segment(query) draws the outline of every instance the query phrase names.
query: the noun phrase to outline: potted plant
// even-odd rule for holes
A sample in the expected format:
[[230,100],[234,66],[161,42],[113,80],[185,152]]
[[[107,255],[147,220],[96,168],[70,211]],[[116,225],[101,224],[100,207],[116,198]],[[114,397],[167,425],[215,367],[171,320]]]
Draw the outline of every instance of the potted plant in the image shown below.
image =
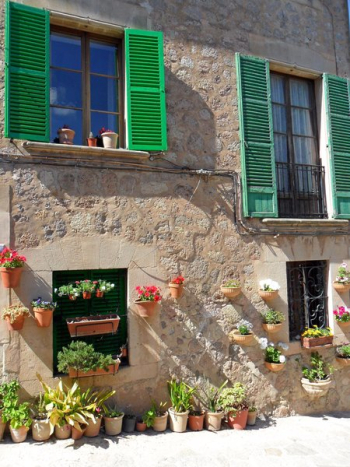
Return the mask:
[[142,432],[146,431],[147,427],[147,425],[142,415],[142,418],[138,419],[136,419],[136,431],[141,432]]
[[237,329],[231,332],[229,335],[230,340],[244,346],[245,345],[250,345],[254,337],[252,331],[253,325],[249,321],[241,319],[236,325]]
[[112,407],[106,406],[103,417],[104,421],[105,431],[107,435],[111,436],[115,436],[120,434],[122,430],[122,425],[124,414],[123,412],[119,411],[116,407]]
[[44,394],[40,393],[35,400],[30,409],[32,416],[32,436],[35,441],[45,441],[49,439],[51,435],[51,429],[48,414],[46,407],[46,403],[44,399]]
[[31,303],[35,316],[35,319],[38,327],[49,327],[51,323],[53,314],[58,303],[45,301],[40,297],[36,298],[38,299],[33,299]]
[[3,394],[2,396],[3,400],[2,418],[5,423],[10,422],[10,430],[12,441],[18,443],[25,441],[30,426],[32,422],[29,411],[29,402],[19,403],[18,392],[20,388],[18,381],[13,381],[6,384],[5,391],[2,388]]
[[338,269],[336,278],[334,282],[333,281],[333,286],[336,291],[341,294],[347,292],[350,288],[350,272],[348,272],[347,267],[348,267],[347,263],[343,262],[339,267]]
[[79,289],[82,294],[84,300],[85,299],[91,299],[92,293],[95,292],[96,287],[98,283],[98,281],[92,281],[88,279],[86,279],[82,281],[76,281],[75,283]]
[[88,139],[87,137],[87,142],[89,147],[96,147],[97,145],[97,137],[94,137],[93,132],[90,132],[89,135]]
[[92,315],[84,317],[78,317],[66,318],[67,326],[71,337],[78,337],[92,335],[113,334],[117,332],[120,320],[120,317],[116,314],[108,314],[104,315]]
[[24,319],[29,316],[30,316],[29,309],[23,305],[18,304],[8,305],[8,307],[3,308],[2,319],[7,321],[7,326],[10,331],[17,331],[22,329],[24,324]]
[[4,396],[7,394],[8,390],[8,384],[10,383],[4,383],[0,384],[0,441],[2,441],[3,437],[7,424],[8,423],[3,420],[2,416],[4,405]]
[[137,286],[136,290],[138,297],[135,303],[138,307],[138,312],[141,317],[149,317],[153,316],[157,303],[161,301],[162,296],[160,294],[160,288],[153,286]]
[[158,405],[155,401],[152,401],[152,403],[151,407],[148,411],[147,413],[150,418],[150,420],[153,420],[152,427],[154,431],[158,432],[162,432],[166,430],[167,425],[168,413],[166,409],[166,403],[162,402],[161,401]]
[[282,323],[285,321],[285,317],[282,312],[276,310],[270,309],[269,308],[262,316],[263,321],[263,325],[262,325],[264,330],[269,333],[274,333],[280,331],[282,327]]
[[280,286],[277,282],[270,279],[264,279],[259,282],[259,294],[261,298],[265,301],[270,301],[274,299],[278,296],[278,291],[279,293]]
[[234,428],[238,430],[244,430],[246,426],[248,417],[248,405],[246,399],[246,389],[244,385],[239,382],[235,382],[232,388],[224,388],[222,391],[218,402],[226,414],[228,420],[228,424],[230,428]]
[[257,408],[253,406],[250,406],[248,409],[248,414],[247,425],[252,426],[253,426],[256,424],[257,412]]
[[93,391],[89,388],[82,396],[82,402],[89,414],[87,425],[84,435],[88,437],[94,437],[98,436],[101,427],[102,415],[106,412],[107,408],[105,404],[106,401],[115,394],[116,391],[114,390],[101,389],[100,391]]
[[286,361],[286,357],[282,354],[282,350],[288,350],[288,345],[282,342],[278,342],[277,344],[270,342],[265,338],[260,338],[260,346],[265,352],[265,367],[271,371],[276,372],[283,370]]
[[118,371],[120,362],[119,358],[114,358],[110,355],[104,355],[101,353],[95,351],[93,345],[82,341],[72,341],[68,347],[63,347],[61,351],[57,354],[58,363],[57,367],[59,372],[68,373],[71,378],[76,378],[97,375],[113,375]]
[[345,328],[350,326],[350,311],[346,308],[343,306],[338,306],[338,309],[333,310],[333,314],[337,323],[340,327]]
[[136,420],[136,416],[132,414],[125,414],[123,421],[123,431],[127,433],[131,433],[131,432],[135,431]]
[[26,261],[26,257],[18,255],[17,251],[6,247],[0,252],[0,271],[2,279],[3,286],[6,288],[14,288],[18,286],[20,282],[20,279],[24,264]]
[[72,142],[74,141],[75,131],[71,129],[70,128],[67,124],[64,124],[63,127],[58,129],[57,132],[59,139],[59,144],[64,144],[71,145],[75,144]]
[[176,299],[181,298],[181,297],[183,293],[183,286],[185,279],[180,275],[170,281],[168,285],[170,289],[171,297]]
[[349,365],[350,365],[350,344],[348,343],[337,347],[336,350],[336,358],[337,362],[344,366]]
[[97,281],[96,290],[96,296],[97,298],[101,298],[106,294],[113,290],[115,286],[116,285],[107,281],[101,279]]
[[203,410],[196,410],[192,407],[189,412],[188,421],[188,426],[191,431],[202,431],[203,429],[205,413]]
[[311,363],[310,368],[304,366],[302,370],[303,376],[301,383],[303,388],[307,394],[313,397],[321,397],[327,393],[331,383],[331,379],[330,375],[332,371],[332,367],[328,364],[329,374],[326,373],[326,364],[321,356],[318,352],[311,352]]
[[305,348],[310,348],[318,346],[327,345],[333,343],[333,335],[329,327],[325,328],[319,328],[317,325],[312,328],[306,328],[302,334],[301,339],[302,346]]
[[228,298],[233,298],[237,296],[241,293],[241,286],[239,281],[238,280],[230,279],[225,282],[225,283],[221,285],[220,289],[223,294]]
[[100,136],[102,137],[103,143],[104,148],[110,148],[115,149],[117,145],[118,138],[118,134],[112,130],[102,127],[99,132]]
[[128,351],[127,342],[123,344],[120,348],[120,358],[126,358],[128,355]]
[[53,292],[57,293],[59,297],[66,296],[68,296],[69,300],[75,301],[80,295],[81,291],[77,284],[66,284],[68,285],[63,285],[58,288],[55,288]]
[[170,425],[170,429],[175,432],[185,432],[187,424],[189,411],[192,407],[192,398],[197,390],[191,387],[182,381],[178,381],[173,377],[168,383],[168,390],[172,406],[169,409]]
[[221,423],[224,416],[224,413],[219,403],[219,398],[222,391],[229,381],[227,380],[220,384],[222,385],[218,388],[210,386],[205,389],[203,387],[201,390],[201,400],[204,406],[207,410],[205,414],[205,426],[207,430],[212,431],[219,431],[221,428]]

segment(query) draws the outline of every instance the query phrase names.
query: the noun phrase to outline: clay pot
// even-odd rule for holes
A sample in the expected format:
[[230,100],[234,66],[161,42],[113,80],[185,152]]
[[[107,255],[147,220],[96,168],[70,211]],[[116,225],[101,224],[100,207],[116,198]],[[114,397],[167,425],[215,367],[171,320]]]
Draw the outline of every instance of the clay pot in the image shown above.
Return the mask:
[[80,428],[82,429],[80,430],[79,430],[73,426],[71,436],[73,440],[78,440],[82,438],[84,434],[86,429],[86,425],[82,425]]
[[195,431],[201,431],[203,430],[204,418],[205,413],[204,412],[200,415],[195,415],[189,414],[188,421],[188,426],[190,430]]
[[269,333],[273,333],[278,332],[280,331],[283,325],[282,323],[272,324],[263,323],[262,326],[265,331]]
[[142,432],[146,431],[147,426],[146,423],[142,422],[136,422],[136,431],[141,432]]
[[75,131],[71,129],[67,128],[62,128],[58,130],[59,139],[59,143],[62,144],[74,145],[73,144],[74,137],[75,135]]
[[341,329],[342,327],[342,329],[350,327],[350,321],[345,322],[339,321],[336,320],[336,322]]
[[189,411],[179,413],[174,411],[173,407],[169,408],[170,429],[175,432],[181,433],[186,431],[187,423],[188,419]]
[[262,299],[267,302],[275,299],[278,295],[278,290],[272,291],[267,291],[259,290],[259,294]]
[[248,414],[247,425],[252,426],[254,426],[256,424],[257,412],[258,411],[250,412],[248,410]]
[[302,378],[301,381],[302,386],[305,391],[309,396],[317,398],[326,395],[332,382],[330,377],[326,378],[328,379],[318,382],[311,382],[306,378]]
[[243,409],[245,410],[238,411],[233,414],[234,413],[229,413],[228,416],[228,424],[230,428],[233,428],[237,430],[243,430],[246,428],[248,417],[248,409]]
[[7,423],[2,420],[1,411],[0,412],[0,442],[3,438],[3,437],[6,427]]
[[238,330],[235,330],[229,333],[229,338],[231,342],[236,343],[243,346],[252,344],[253,338],[253,334],[251,333],[247,335],[241,335]]
[[339,283],[333,282],[333,288],[340,294],[342,294],[348,292],[350,289],[350,284]]
[[20,443],[25,441],[27,437],[27,435],[29,428],[25,426],[15,429],[10,426],[10,430],[12,441],[16,443]]
[[284,369],[285,363],[276,363],[266,362],[265,360],[264,364],[267,369],[273,372],[278,372]]
[[96,147],[97,145],[97,138],[89,137],[88,139],[87,137],[87,142],[89,147]]
[[154,315],[157,304],[157,302],[155,301],[134,301],[137,306],[138,310],[138,314],[142,317],[151,317]]
[[91,419],[89,419],[84,435],[88,437],[94,437],[98,436],[100,431],[102,419],[102,417],[95,417],[95,421]]
[[118,138],[118,134],[114,132],[110,132],[106,133],[102,133],[101,135],[103,142],[104,149],[105,148],[110,148],[115,149],[117,145]]
[[166,430],[167,426],[168,413],[167,411],[164,415],[158,416],[155,417],[153,425],[153,430],[157,432],[162,432]]
[[237,296],[241,293],[241,287],[226,287],[222,285],[220,288],[221,292],[228,298],[233,298]]
[[102,298],[104,296],[104,292],[99,290],[97,290],[96,293],[96,297],[98,298]]
[[67,424],[66,424],[62,426],[55,425],[54,432],[56,438],[59,439],[67,439],[71,437],[71,425]]
[[91,292],[85,292],[83,291],[82,293],[83,299],[91,299]]
[[38,327],[49,327],[51,323],[54,310],[55,309],[45,309],[34,307],[33,308],[36,322]]
[[133,417],[128,416],[130,417],[124,417],[123,422],[123,431],[129,433],[133,432],[135,430],[136,418],[137,417],[131,416]]
[[122,425],[124,414],[120,415],[122,416],[116,417],[108,417],[104,416],[104,420],[105,430],[106,434],[110,436],[115,436],[120,434],[122,430]]
[[3,286],[5,288],[15,288],[20,284],[20,280],[23,268],[22,267],[14,268],[7,268],[1,267],[0,270]]
[[181,298],[181,297],[183,293],[183,284],[180,284],[170,283],[167,285],[169,285],[171,297],[177,299]]
[[50,424],[48,419],[41,420],[37,419],[34,419],[32,425],[32,434],[33,440],[38,441],[45,441],[49,439],[51,435],[51,429]]
[[77,296],[73,294],[71,294],[68,296],[69,300],[74,301],[77,299]]
[[346,366],[350,365],[350,358],[346,358],[337,356],[336,359],[336,361],[342,365],[342,366]]
[[224,414],[223,412],[206,412],[205,417],[205,425],[207,430],[212,431],[218,431],[221,429],[221,425]]
[[110,334],[116,332],[119,326],[120,318],[117,314],[110,314],[106,315],[93,315],[84,317],[68,318],[66,320],[69,333],[71,337],[85,336],[92,335]]
[[24,321],[25,317],[24,315],[21,315],[17,317],[13,323],[11,323],[9,317],[6,317],[6,320],[9,331],[17,331],[22,329],[24,325]]

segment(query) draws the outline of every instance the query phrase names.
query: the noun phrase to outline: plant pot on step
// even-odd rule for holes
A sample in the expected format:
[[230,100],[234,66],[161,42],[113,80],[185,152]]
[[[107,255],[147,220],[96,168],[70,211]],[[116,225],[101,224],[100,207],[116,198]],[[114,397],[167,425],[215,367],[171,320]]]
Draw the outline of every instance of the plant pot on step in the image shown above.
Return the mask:
[[136,417],[135,416],[127,415],[129,416],[124,416],[123,423],[123,431],[129,433],[135,431],[136,419]]
[[171,297],[175,299],[178,299],[182,297],[183,293],[183,284],[170,283],[168,284],[170,291]]
[[87,426],[85,430],[84,436],[89,437],[97,437],[99,434],[101,426],[102,418],[103,417],[95,417],[95,420],[89,419],[88,422]]
[[316,398],[321,397],[327,394],[328,391],[332,382],[331,378],[329,376],[328,378],[322,381],[316,382],[311,382],[306,378],[302,378],[301,381],[302,386],[305,392],[310,396]]
[[7,423],[2,420],[1,411],[0,412],[0,442],[3,438],[4,434],[7,424]]
[[138,314],[142,317],[151,317],[154,315],[157,305],[158,302],[154,301],[140,301],[138,300],[134,302],[137,306]]
[[252,426],[254,426],[256,424],[257,412],[256,410],[252,412],[250,411],[248,411],[247,425]]
[[349,284],[333,282],[333,286],[334,290],[335,290],[340,294],[342,294],[348,292],[350,289],[350,282]]
[[115,436],[120,434],[122,430],[122,426],[124,414],[123,414],[118,417],[108,417],[104,416],[104,420],[105,430],[106,434],[110,436]]
[[92,137],[88,137],[90,138],[87,138],[87,142],[89,147],[96,147],[97,145],[97,138]]
[[245,410],[241,410],[234,412],[230,412],[228,415],[228,424],[230,428],[233,428],[237,430],[243,430],[246,428],[248,417],[248,409],[243,409]]
[[240,294],[241,292],[241,287],[226,287],[222,285],[220,288],[221,292],[228,298],[234,298]]
[[203,430],[204,418],[205,413],[203,411],[200,415],[190,414],[189,413],[188,420],[188,426],[190,430],[195,431],[201,431]]
[[238,328],[237,330],[231,331],[229,334],[229,340],[233,343],[235,343],[244,346],[249,345],[252,343],[254,335],[252,333],[245,335],[240,334]]
[[23,329],[25,316],[23,315],[21,315],[16,318],[12,324],[7,316],[6,319],[6,320],[9,332],[10,331],[18,331],[22,329]]
[[146,430],[147,426],[146,423],[142,422],[143,421],[140,421],[136,422],[136,431],[141,432],[147,431]]
[[169,409],[169,413],[170,427],[171,431],[181,433],[186,431],[187,423],[188,419],[189,411],[178,413],[180,412],[175,412],[175,411],[172,407],[170,408]]
[[59,140],[59,144],[63,144],[72,145],[74,144],[73,140],[74,142],[75,131],[71,129],[67,128],[60,128],[58,131]]
[[65,424],[62,426],[55,425],[54,432],[56,438],[59,439],[67,439],[71,437],[71,425],[67,424]]
[[83,437],[86,430],[86,425],[85,424],[80,426],[80,430],[79,430],[73,426],[72,425],[72,429],[71,438],[74,440],[78,440],[82,438]]
[[273,324],[263,323],[262,326],[265,331],[269,333],[274,333],[279,332],[282,328],[283,324],[281,323]]
[[206,412],[205,417],[205,426],[207,430],[212,431],[219,431],[221,428],[222,420],[224,417],[224,413],[222,412]]
[[106,132],[101,134],[102,139],[104,148],[109,148],[116,149],[118,138],[118,134],[114,132]]
[[156,416],[154,420],[153,426],[153,430],[157,432],[161,432],[165,431],[167,427],[168,413],[167,411],[166,413],[160,416]]
[[26,440],[28,431],[29,431],[29,428],[25,426],[22,426],[16,429],[15,429],[10,426],[10,431],[11,437],[13,442],[18,443],[24,442]]
[[279,292],[277,291],[279,290],[269,291],[259,290],[259,294],[262,299],[267,302],[270,301],[271,301],[277,298]]
[[49,419],[33,419],[32,426],[31,425],[32,431],[32,436],[33,440],[38,441],[45,441],[49,439],[51,435],[51,429]]
[[0,270],[2,281],[3,287],[6,288],[15,288],[19,286],[22,272],[23,268],[21,267],[13,268],[9,268],[1,267]]
[[35,307],[33,307],[36,323],[38,327],[49,327],[51,323],[53,315],[54,309],[46,309]]
[[264,364],[267,369],[273,372],[278,372],[284,369],[285,363],[279,363],[269,362],[265,361]]

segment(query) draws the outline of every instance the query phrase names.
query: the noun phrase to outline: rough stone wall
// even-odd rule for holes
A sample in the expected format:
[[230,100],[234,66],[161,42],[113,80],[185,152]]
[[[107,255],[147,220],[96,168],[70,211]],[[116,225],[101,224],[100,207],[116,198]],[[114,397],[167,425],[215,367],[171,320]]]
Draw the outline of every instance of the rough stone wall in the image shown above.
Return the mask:
[[[302,362],[308,361],[308,353],[295,346],[291,348],[287,366],[279,375],[265,370],[263,354],[257,343],[247,348],[229,344],[228,333],[242,316],[252,321],[257,336],[263,336],[260,314],[266,307],[257,294],[257,282],[268,274],[282,284],[278,306],[287,316],[286,261],[324,259],[330,262],[330,279],[338,263],[350,256],[348,237],[323,236],[317,243],[305,237],[251,235],[236,221],[239,210],[234,194],[239,187],[234,178],[155,172],[140,172],[132,168],[126,170],[95,168],[64,165],[53,167],[43,160],[38,164],[29,164],[22,158],[19,143],[1,138],[0,184],[11,189],[11,226],[0,235],[10,235],[12,245],[28,256],[28,266],[16,294],[0,289],[0,302],[4,304],[17,297],[26,304],[36,295],[50,296],[53,270],[128,267],[130,366],[113,377],[85,380],[83,384],[111,385],[118,390],[118,403],[124,408],[145,409],[152,397],[166,399],[166,381],[172,373],[192,383],[208,380],[217,386],[226,378],[248,384],[250,399],[264,412],[282,415],[345,408],[350,394],[348,370],[344,369],[335,373],[335,384],[326,398],[311,402],[303,393],[299,382]],[[341,77],[349,74],[347,13],[345,0],[253,1],[206,0],[170,1],[149,0],[145,2],[128,1],[128,8],[138,7],[153,29],[164,30],[169,150],[162,160],[146,163],[147,167],[184,167],[240,171],[239,133],[234,56],[236,51],[261,55],[282,63],[288,55],[290,63],[305,67],[306,60],[312,60],[312,70],[335,70]],[[35,374],[38,370],[46,380],[52,383],[52,330],[38,330],[32,320],[27,320],[23,332],[9,334],[4,325],[0,323],[0,358],[4,379],[18,375],[26,392],[31,395],[40,389]],[[148,321],[137,318],[133,304],[135,284],[160,284],[165,295],[157,317]],[[186,277],[185,295],[178,303],[170,299],[165,285],[170,276],[179,273]],[[220,294],[219,285],[227,278],[240,279],[244,293],[231,303]],[[0,92],[3,96],[3,47],[0,47]],[[91,2],[86,2],[86,16],[98,15]],[[328,361],[333,362],[334,353],[333,349],[323,351]],[[0,131],[3,136],[4,109],[0,107]],[[329,286],[330,308],[337,299]],[[38,1],[27,4],[50,7],[50,2]],[[286,340],[288,334],[286,326],[279,338]],[[4,45],[2,14],[0,44]],[[340,330],[335,328],[339,340],[345,338]]]

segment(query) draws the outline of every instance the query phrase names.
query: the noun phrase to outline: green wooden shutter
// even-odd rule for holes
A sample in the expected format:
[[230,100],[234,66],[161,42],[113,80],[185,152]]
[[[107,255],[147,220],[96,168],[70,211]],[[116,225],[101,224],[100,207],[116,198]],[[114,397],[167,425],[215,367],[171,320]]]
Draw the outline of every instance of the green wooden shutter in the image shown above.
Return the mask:
[[49,142],[49,12],[17,3],[8,2],[6,6],[5,69],[5,136],[9,137],[46,142]]
[[326,104],[327,126],[331,173],[333,202],[333,217],[337,218],[350,219],[350,87],[349,80],[331,75],[325,74],[323,79]]
[[[53,323],[53,349],[54,373],[57,374],[57,354],[73,340],[77,339],[93,345],[95,350],[105,354],[110,354],[114,355],[120,353],[120,347],[127,342],[127,314],[126,289],[127,269],[112,269],[108,270],[93,270],[57,271],[53,272],[53,290],[65,284],[79,280],[89,279],[94,280],[103,279],[111,282],[115,284],[115,289],[101,298],[94,297],[90,300],[84,300],[81,296],[75,301],[71,301],[65,296],[60,298],[57,294],[53,293],[54,301],[57,301],[58,307],[54,314]],[[99,336],[88,336],[76,338],[71,338],[68,329],[65,318],[109,313],[117,313],[120,317],[119,326],[116,334],[107,334]]]
[[277,217],[277,197],[272,119],[270,84],[269,63],[265,60],[253,57],[236,54],[237,81],[241,149],[242,175],[243,201],[243,215],[251,217]]
[[129,149],[140,150],[167,150],[165,90],[163,47],[163,36],[162,32],[147,31],[127,29],[125,33],[126,64],[127,126],[127,144]]

